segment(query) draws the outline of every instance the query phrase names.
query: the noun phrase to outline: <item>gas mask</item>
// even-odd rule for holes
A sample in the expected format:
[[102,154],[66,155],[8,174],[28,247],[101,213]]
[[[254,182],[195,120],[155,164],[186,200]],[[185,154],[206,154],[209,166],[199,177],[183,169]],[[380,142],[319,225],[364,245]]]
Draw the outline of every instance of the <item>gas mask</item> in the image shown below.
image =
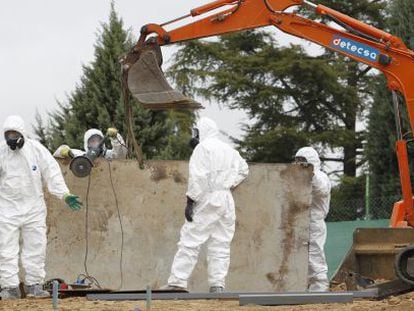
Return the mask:
[[189,144],[193,150],[199,143],[199,139],[200,141],[199,134],[199,130],[197,128],[193,128],[192,131],[192,138],[190,139]]
[[22,134],[16,131],[9,131],[5,132],[5,139],[7,144],[10,148],[12,150],[16,150],[17,148],[21,149],[23,147],[24,143],[24,138]]
[[86,153],[86,156],[94,159],[100,156],[104,151],[104,146],[103,148],[104,142],[104,138],[99,135],[95,134],[96,135],[92,135],[88,140],[88,149]]
[[105,138],[104,138],[99,135],[92,135],[88,140],[88,148],[87,152],[83,155],[73,158],[70,164],[70,168],[74,175],[78,177],[85,177],[89,175],[93,166],[94,160],[100,156],[104,156],[105,152],[104,147]]

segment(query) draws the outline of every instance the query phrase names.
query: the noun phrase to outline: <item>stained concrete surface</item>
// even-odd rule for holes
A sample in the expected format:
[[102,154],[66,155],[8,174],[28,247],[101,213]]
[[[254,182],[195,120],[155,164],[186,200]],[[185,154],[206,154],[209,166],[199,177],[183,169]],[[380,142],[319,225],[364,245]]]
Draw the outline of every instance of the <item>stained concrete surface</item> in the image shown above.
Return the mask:
[[[147,162],[145,169],[141,170],[135,161],[114,161],[109,163],[103,159],[96,164],[89,178],[76,178],[69,169],[67,163],[60,163],[70,190],[80,196],[84,204],[82,211],[73,212],[62,202],[48,195],[48,253],[46,266],[47,278],[60,277],[69,282],[74,281],[79,273],[83,273],[86,241],[86,203],[88,203],[88,252],[87,271],[99,280],[102,286],[117,289],[120,285],[120,267],[121,231],[116,204],[117,200],[123,224],[124,236],[123,265],[123,289],[141,289],[149,285],[155,288],[166,283],[179,238],[179,232],[184,220],[185,195],[188,173],[187,163],[179,161],[161,161]],[[311,171],[296,165],[274,164],[251,164],[249,177],[234,191],[237,218],[235,236],[231,246],[231,264],[227,282],[227,291],[300,291],[306,289],[308,235]],[[205,249],[199,255],[199,261],[189,281],[189,289],[195,291],[208,290]]]

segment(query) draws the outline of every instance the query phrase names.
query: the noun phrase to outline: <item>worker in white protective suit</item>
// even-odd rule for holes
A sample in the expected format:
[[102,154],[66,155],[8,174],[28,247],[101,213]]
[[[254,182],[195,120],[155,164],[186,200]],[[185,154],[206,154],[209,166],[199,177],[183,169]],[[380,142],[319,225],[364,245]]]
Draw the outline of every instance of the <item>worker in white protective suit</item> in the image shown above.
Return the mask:
[[[11,116],[6,119],[3,127],[5,142],[0,143],[0,279],[1,291],[0,296],[3,300],[20,298],[19,281],[19,252],[21,257],[21,263],[25,271],[25,291],[28,297],[48,297],[49,293],[43,290],[43,284],[45,276],[46,236],[46,217],[47,211],[44,199],[43,188],[43,181],[47,186],[48,190],[56,197],[63,200],[74,210],[80,209],[81,205],[77,197],[69,192],[62,175],[59,165],[47,149],[37,141],[28,138],[25,131],[23,120],[18,116]],[[20,248],[19,239],[21,239],[21,250]]]
[[[196,263],[201,245],[207,241],[208,281],[210,288],[210,292],[223,292],[225,287],[225,278],[228,272],[230,261],[230,246],[235,230],[235,207],[231,190],[242,182],[248,175],[248,166],[246,162],[235,149],[223,142],[218,137],[219,132],[215,122],[207,118],[201,118],[197,124],[197,128],[192,143],[195,148],[189,161],[189,177],[187,194],[187,205],[185,211],[186,220],[181,230],[178,250],[175,256],[168,281],[168,285],[161,287],[165,289],[186,289],[188,280]],[[199,139],[199,144],[194,143]]]
[[77,149],[72,149],[67,145],[62,145],[53,153],[54,157],[59,158],[63,158],[74,157],[84,155],[88,153],[88,151],[92,151],[96,152],[99,156],[103,156],[107,159],[125,159],[128,151],[123,138],[120,134],[116,128],[108,128],[106,135],[110,138],[112,149],[106,149],[105,144],[103,144],[104,136],[100,130],[92,128],[86,131],[84,135],[84,151]]
[[295,162],[305,167],[310,164],[313,166],[312,191],[312,200],[310,212],[310,232],[309,251],[308,274],[308,291],[320,292],[329,291],[329,281],[327,276],[328,268],[326,261],[324,250],[327,235],[325,219],[329,211],[331,186],[330,180],[326,174],[320,170],[320,160],[316,150],[311,147],[305,147],[298,150],[295,156]]

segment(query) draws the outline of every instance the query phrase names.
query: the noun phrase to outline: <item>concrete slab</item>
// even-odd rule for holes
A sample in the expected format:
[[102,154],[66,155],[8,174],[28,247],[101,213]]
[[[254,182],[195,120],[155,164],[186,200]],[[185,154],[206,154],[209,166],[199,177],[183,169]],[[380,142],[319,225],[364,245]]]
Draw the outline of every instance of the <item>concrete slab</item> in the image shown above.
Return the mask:
[[[110,168],[106,160],[101,160],[94,168],[90,178],[89,207],[89,249],[87,267],[90,274],[97,278],[103,287],[117,289],[120,285],[120,257],[121,233],[114,194],[111,186],[110,169],[124,228],[124,239],[123,268],[124,276],[123,289],[144,289],[148,284],[154,289],[166,283],[184,219],[185,194],[188,174],[187,162],[177,161],[160,161],[148,162],[144,170],[140,169],[135,161],[113,161]],[[234,191],[237,219],[236,232],[231,248],[231,264],[227,282],[227,291],[302,291],[306,289],[307,261],[311,171],[295,165],[273,164],[252,164],[248,179]],[[84,272],[85,236],[85,208],[78,212],[72,212],[63,203],[48,195],[48,235],[47,278],[60,277],[72,283],[79,273]],[[208,290],[205,250],[203,250],[189,283],[189,289],[193,291],[204,291]],[[69,171],[67,163],[61,163],[65,178],[72,192],[79,195],[85,203],[88,178],[77,178]]]

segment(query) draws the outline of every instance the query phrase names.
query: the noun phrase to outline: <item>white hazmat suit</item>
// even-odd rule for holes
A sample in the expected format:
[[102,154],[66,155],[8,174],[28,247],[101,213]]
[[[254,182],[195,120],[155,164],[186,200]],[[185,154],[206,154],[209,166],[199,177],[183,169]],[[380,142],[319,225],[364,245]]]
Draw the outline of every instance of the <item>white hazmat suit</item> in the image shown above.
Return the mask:
[[329,281],[327,276],[328,268],[324,252],[324,247],[327,235],[326,228],[325,219],[329,211],[331,186],[330,180],[326,174],[320,170],[320,160],[316,150],[310,147],[305,147],[298,150],[295,157],[304,157],[307,161],[309,163],[313,165],[312,191],[312,200],[310,214],[310,235],[309,252],[308,275],[308,287],[309,291],[329,291]]
[[197,124],[200,138],[200,142],[193,151],[189,164],[189,174],[188,189],[186,195],[195,202],[193,219],[192,223],[186,220],[181,230],[178,250],[175,256],[168,281],[169,286],[187,288],[187,281],[191,274],[196,263],[201,245],[207,241],[208,281],[211,288],[215,287],[224,288],[230,262],[230,246],[235,230],[235,207],[231,190],[243,181],[248,176],[248,165],[235,149],[218,139],[219,132],[215,122],[207,118],[201,118]]
[[47,149],[38,142],[27,137],[25,131],[23,120],[18,116],[10,116],[5,121],[3,131],[16,131],[23,135],[25,141],[22,149],[11,150],[5,142],[0,143],[0,283],[2,288],[16,288],[19,284],[18,272],[19,248],[19,240],[21,236],[21,262],[25,272],[25,285],[42,284],[45,276],[46,236],[46,217],[47,211],[44,199],[42,180],[46,183],[49,191],[55,196],[60,199],[69,192],[62,175],[59,165]]
[[[110,137],[111,144],[113,149],[108,149],[104,148],[104,157],[107,159],[125,159],[128,151],[125,144],[123,137],[117,132],[116,137]],[[84,151],[77,149],[71,149],[71,151],[75,157],[83,155],[89,150],[88,141],[92,136],[97,135],[103,139],[104,137],[103,133],[99,130],[93,128],[86,131],[84,135]],[[53,156],[57,158],[62,158],[61,151],[65,145],[61,145],[54,153]]]

